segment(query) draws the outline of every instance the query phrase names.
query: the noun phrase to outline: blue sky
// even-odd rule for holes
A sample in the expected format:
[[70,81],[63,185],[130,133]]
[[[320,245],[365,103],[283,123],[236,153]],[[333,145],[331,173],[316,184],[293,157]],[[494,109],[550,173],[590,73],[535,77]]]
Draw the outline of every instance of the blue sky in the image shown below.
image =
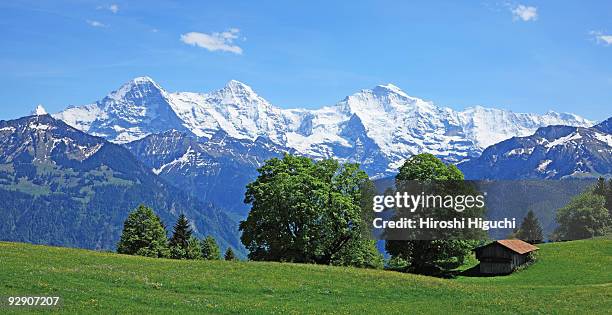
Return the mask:
[[297,107],[315,108],[332,104],[361,89],[392,82],[409,94],[457,109],[478,105],[510,109],[519,112],[572,112],[598,121],[612,116],[612,5],[609,1],[480,2],[476,1],[343,1],[192,1],[2,1],[0,7],[0,120],[24,116],[40,102],[52,113],[68,106],[89,103],[99,99],[133,77],[148,75],[169,91],[208,91],[220,88],[231,79],[242,80],[275,105],[286,108]]

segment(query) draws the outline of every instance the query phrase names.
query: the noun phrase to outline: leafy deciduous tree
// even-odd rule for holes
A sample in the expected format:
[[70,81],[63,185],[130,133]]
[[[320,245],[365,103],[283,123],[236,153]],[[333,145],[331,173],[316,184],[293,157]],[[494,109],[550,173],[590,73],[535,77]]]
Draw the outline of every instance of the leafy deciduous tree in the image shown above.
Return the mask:
[[585,192],[572,199],[567,206],[557,210],[556,218],[559,225],[555,232],[554,237],[559,240],[572,240],[589,238],[605,234],[606,230],[610,225],[610,215],[608,211],[605,207],[605,197],[589,192]]
[[117,249],[118,253],[151,257],[168,257],[169,253],[167,245],[167,233],[160,218],[154,213],[152,209],[143,205],[141,205],[130,214],[124,223],[124,227]]
[[[338,262],[343,264],[376,265],[379,258],[371,252],[371,246],[363,246],[363,232],[367,227],[361,205],[362,197],[367,187],[373,187],[367,176],[356,164],[339,165],[338,161],[328,160],[313,162],[310,158],[293,156],[288,154],[282,159],[270,159],[258,170],[260,174],[256,180],[248,185],[244,202],[252,205],[248,218],[239,225],[243,232],[241,240],[249,251],[249,259],[256,260],[283,261],[328,264]],[[362,258],[354,259],[340,255],[358,256]],[[362,259],[374,259],[370,262],[363,262]],[[354,251],[366,251],[358,254]]]
[[[412,272],[419,273],[433,273],[451,263],[459,264],[463,262],[466,256],[470,254],[472,249],[479,244],[478,239],[483,238],[482,231],[472,231],[464,232],[471,234],[469,238],[458,237],[448,240],[387,240],[385,246],[386,251],[396,260],[405,261],[408,265],[407,269]],[[430,154],[417,154],[405,161],[395,178],[398,187],[404,185],[405,181],[434,182],[444,182],[459,183],[464,180],[464,176],[456,166],[444,164],[441,160]]]

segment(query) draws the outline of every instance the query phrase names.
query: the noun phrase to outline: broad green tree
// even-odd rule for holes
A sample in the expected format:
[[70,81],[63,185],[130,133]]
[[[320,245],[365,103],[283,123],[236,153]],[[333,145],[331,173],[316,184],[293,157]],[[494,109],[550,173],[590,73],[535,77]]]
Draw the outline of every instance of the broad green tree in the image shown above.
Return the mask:
[[454,165],[450,164],[448,165],[443,162],[432,154],[425,153],[415,155],[406,160],[399,170],[399,172],[396,176],[396,180],[402,181],[402,180],[425,181],[443,181],[447,180],[452,181],[460,181],[464,180],[464,177],[460,170]]
[[[361,204],[362,195],[372,184],[365,173],[355,164],[340,165],[337,161],[329,160],[314,162],[310,158],[286,155],[281,159],[275,158],[267,161],[259,170],[259,177],[247,186],[245,202],[252,205],[247,219],[240,224],[240,229],[243,233],[240,239],[249,251],[249,259],[259,260],[330,264],[338,261],[342,264],[377,265],[375,255],[371,251],[371,246],[362,244],[367,223]],[[363,259],[351,259],[340,255],[356,256],[375,260],[371,262],[362,262]],[[368,253],[355,253],[361,250]]]
[[364,240],[355,240],[351,242],[332,257],[331,265],[340,266],[349,266],[362,268],[381,269],[384,267],[384,260],[377,248],[375,240],[362,239]]
[[206,236],[201,242],[202,258],[206,260],[220,260],[221,258],[221,252],[219,247],[215,239],[211,236]]
[[[471,254],[472,249],[480,243],[479,239],[485,238],[484,232],[471,229],[463,235],[455,235],[452,239],[446,240],[388,240],[385,244],[386,251],[396,260],[406,261],[407,265],[407,271],[418,273],[433,273],[446,268],[452,263],[458,264],[462,263],[467,255]],[[446,164],[431,154],[419,154],[411,157],[402,165],[396,177],[396,186],[400,187],[408,185],[406,181],[417,181],[421,183],[431,182],[440,183],[449,183],[451,190],[468,189],[460,186],[465,177],[456,166]],[[458,214],[446,209],[435,209],[437,215],[450,215],[455,216]],[[434,186],[444,187],[444,185],[435,184]],[[432,215],[418,213],[414,215]],[[465,211],[464,215],[469,214]]]
[[117,247],[117,253],[152,257],[166,257],[170,254],[167,245],[167,233],[160,218],[154,213],[152,209],[143,205],[141,205],[129,214],[124,224],[123,232]]
[[610,215],[608,211],[605,207],[605,197],[589,192],[585,192],[573,198],[567,206],[557,210],[556,218],[559,225],[555,232],[555,238],[559,240],[572,240],[589,238],[604,235],[607,229],[610,225]]
[[524,241],[534,244],[541,243],[543,240],[543,231],[539,221],[535,214],[531,209],[529,211],[523,220],[518,230],[515,234],[515,237]]

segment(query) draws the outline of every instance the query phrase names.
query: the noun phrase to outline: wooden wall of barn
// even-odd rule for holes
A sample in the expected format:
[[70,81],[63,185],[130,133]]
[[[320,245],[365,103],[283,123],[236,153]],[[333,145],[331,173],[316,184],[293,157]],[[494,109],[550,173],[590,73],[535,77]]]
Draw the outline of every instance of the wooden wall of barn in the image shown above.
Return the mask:
[[522,255],[514,252],[502,246],[493,245],[485,247],[479,249],[476,254],[477,257],[480,261],[480,272],[488,274],[506,274],[511,273],[514,269],[527,262],[528,254],[524,254]]
[[511,266],[510,262],[493,262],[481,261],[480,264],[480,272],[486,274],[506,274],[511,273],[513,269]]
[[503,259],[512,259],[512,254],[513,252],[509,250],[504,247],[497,245],[490,245],[492,246],[487,246],[479,249],[477,252],[477,258],[480,259],[482,257],[488,258],[493,257]]

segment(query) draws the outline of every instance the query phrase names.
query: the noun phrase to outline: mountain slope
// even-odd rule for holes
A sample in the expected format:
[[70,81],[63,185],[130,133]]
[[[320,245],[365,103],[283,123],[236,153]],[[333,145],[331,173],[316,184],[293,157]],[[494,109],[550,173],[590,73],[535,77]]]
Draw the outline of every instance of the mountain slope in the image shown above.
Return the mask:
[[468,179],[557,179],[569,177],[581,177],[612,176],[612,118],[590,128],[563,126],[551,126],[540,128],[531,136],[523,137],[515,137],[501,142],[486,149],[480,157],[465,162],[458,165]]
[[202,200],[222,205],[224,209],[243,216],[248,213],[248,207],[243,203],[243,199],[247,184],[257,177],[257,169],[267,160],[274,157],[282,157],[283,153],[293,151],[289,149],[281,147],[264,138],[258,138],[254,141],[237,139],[230,137],[223,131],[219,131],[210,138],[199,138],[187,133],[172,130],[164,133],[151,135],[125,145],[135,156],[158,175]]
[[54,247],[34,246],[28,244],[0,243],[3,271],[0,275],[0,296],[12,296],[24,291],[37,296],[60,296],[62,300],[59,310],[68,313],[203,313],[226,314],[244,313],[267,314],[271,313],[344,314],[392,314],[408,312],[418,314],[442,313],[451,314],[532,314],[607,314],[612,307],[612,274],[609,267],[612,262],[612,240],[599,239],[558,243],[541,244],[537,262],[525,269],[504,277],[460,277],[456,279],[444,279],[380,270],[282,263],[209,261],[181,261],[130,256]]
[[123,147],[84,133],[48,115],[37,115],[9,121],[0,121],[0,234],[1,239],[97,249],[114,249],[128,213],[141,203],[151,206],[168,226],[173,225],[179,213],[185,213],[194,223],[194,227],[199,234],[212,234],[226,247],[241,248],[237,235],[236,222],[210,204],[204,204],[160,179],[136,159]]
[[209,139],[220,130],[232,138],[253,140],[263,137],[282,147],[295,149],[298,153],[315,158],[336,158],[340,160],[360,163],[371,176],[378,176],[393,173],[405,158],[417,153],[429,152],[450,162],[455,162],[479,155],[485,147],[514,136],[527,136],[540,127],[555,124],[589,127],[593,123],[575,115],[550,112],[543,115],[514,113],[509,111],[476,107],[459,112],[410,96],[394,85],[381,85],[369,90],[362,90],[334,105],[315,110],[293,109],[281,109],[270,104],[247,85],[237,81],[230,81],[223,89],[209,93],[167,92],[147,77],[132,80],[96,104],[70,108],[54,116],[83,131],[104,137],[113,142],[124,143],[143,138],[148,135],[174,129]]

